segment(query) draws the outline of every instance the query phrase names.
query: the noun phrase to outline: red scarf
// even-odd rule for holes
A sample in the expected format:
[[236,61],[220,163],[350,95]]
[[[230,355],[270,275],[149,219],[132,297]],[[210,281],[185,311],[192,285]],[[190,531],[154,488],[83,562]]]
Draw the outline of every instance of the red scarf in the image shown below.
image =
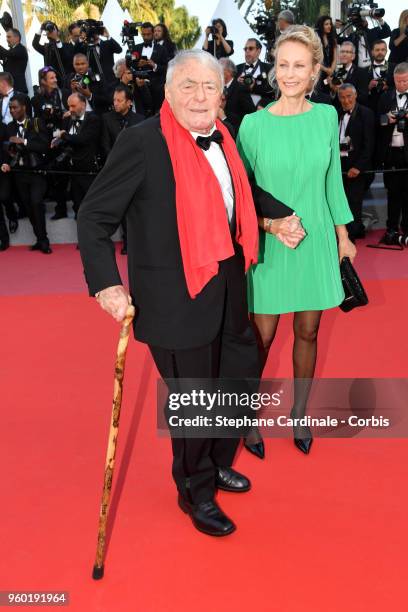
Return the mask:
[[[178,230],[185,277],[188,291],[192,298],[196,297],[213,276],[217,275],[219,266],[218,262],[233,256],[234,252],[225,205],[220,185],[203,151],[196,143],[190,132],[178,123],[167,101],[164,101],[160,113],[161,128],[167,144],[172,164],[176,186],[176,207]],[[231,174],[235,191],[236,241],[242,246],[245,259],[245,271],[257,261],[258,249],[258,230],[257,219],[251,191],[246,172],[230,133],[218,119],[215,126],[223,135],[223,148]]]

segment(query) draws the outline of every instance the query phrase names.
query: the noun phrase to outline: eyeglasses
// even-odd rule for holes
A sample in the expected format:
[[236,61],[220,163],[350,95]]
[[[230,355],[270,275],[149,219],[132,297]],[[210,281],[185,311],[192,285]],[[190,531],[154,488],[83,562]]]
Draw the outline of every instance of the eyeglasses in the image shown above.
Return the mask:
[[251,47],[244,47],[243,50],[246,51],[251,51],[257,49],[257,47],[253,46]]

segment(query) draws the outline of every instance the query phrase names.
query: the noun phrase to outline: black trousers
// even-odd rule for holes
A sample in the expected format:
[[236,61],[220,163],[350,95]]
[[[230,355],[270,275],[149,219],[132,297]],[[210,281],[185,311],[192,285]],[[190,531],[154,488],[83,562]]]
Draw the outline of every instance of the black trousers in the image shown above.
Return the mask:
[[41,176],[21,172],[13,176],[16,191],[19,198],[27,212],[38,242],[47,242],[48,240],[46,229],[44,198],[47,188],[46,180]]
[[[71,180],[71,195],[73,202],[73,209],[76,215],[77,214],[81,203],[94,180],[96,176],[73,176]],[[76,170],[80,170],[77,167]]]
[[[398,231],[401,224],[401,229],[404,233],[408,233],[408,171],[406,172],[384,173],[384,183],[388,193],[388,208],[387,229],[390,230]],[[390,147],[387,155],[385,168],[407,168],[407,161],[406,161],[403,148]]]
[[17,213],[11,200],[11,181],[9,176],[2,172],[0,175],[0,242],[7,244],[9,243],[9,235],[4,213],[3,208],[3,204],[9,220],[17,221]]
[[[255,335],[249,320],[238,322],[235,309],[227,289],[225,297],[225,309],[221,328],[215,339],[210,344],[201,347],[183,350],[171,350],[153,346],[149,346],[151,353],[162,378],[196,378],[241,378],[259,379],[260,373],[259,355]],[[178,490],[182,496],[190,502],[196,504],[213,499],[215,492],[215,470],[217,466],[231,466],[240,438],[178,438],[172,437],[173,460],[172,473]],[[186,391],[187,387],[183,384],[182,391]],[[166,414],[168,420],[169,412],[167,406]]]
[[[347,227],[351,236],[358,233],[365,228],[362,223],[362,210],[364,195],[366,188],[366,179],[365,175],[361,173],[360,175],[354,178],[349,178],[343,174],[343,184],[344,188],[351,212],[352,212],[354,219]],[[347,172],[351,166],[347,158],[341,158],[342,172]]]

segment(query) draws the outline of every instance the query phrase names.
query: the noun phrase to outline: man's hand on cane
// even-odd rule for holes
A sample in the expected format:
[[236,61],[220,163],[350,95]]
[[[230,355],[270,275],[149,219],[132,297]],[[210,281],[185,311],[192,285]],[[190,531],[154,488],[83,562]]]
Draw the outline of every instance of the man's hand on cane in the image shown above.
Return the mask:
[[95,296],[100,306],[118,322],[122,322],[126,315],[129,304],[131,304],[131,297],[122,285],[112,286],[98,292]]

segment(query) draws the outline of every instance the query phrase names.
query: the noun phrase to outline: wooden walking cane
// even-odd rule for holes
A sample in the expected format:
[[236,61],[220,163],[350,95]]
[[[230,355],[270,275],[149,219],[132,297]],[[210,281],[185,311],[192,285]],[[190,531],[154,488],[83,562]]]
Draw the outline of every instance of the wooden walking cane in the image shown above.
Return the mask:
[[104,574],[104,558],[106,539],[106,530],[115,461],[116,449],[118,434],[122,397],[123,382],[126,354],[128,343],[131,324],[135,314],[135,310],[134,306],[130,305],[121,326],[120,334],[117,351],[115,366],[114,391],[112,412],[105,466],[105,471],[102,497],[99,520],[98,538],[96,558],[92,576],[95,580],[101,579]]

